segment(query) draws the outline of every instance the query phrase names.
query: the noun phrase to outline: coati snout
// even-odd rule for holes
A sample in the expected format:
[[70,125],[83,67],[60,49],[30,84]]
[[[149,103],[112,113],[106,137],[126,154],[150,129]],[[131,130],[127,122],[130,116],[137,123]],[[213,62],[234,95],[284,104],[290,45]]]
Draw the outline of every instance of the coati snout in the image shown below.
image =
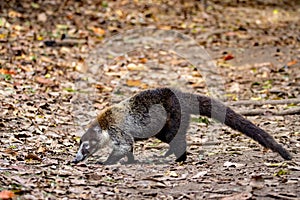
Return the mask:
[[72,162],[75,163],[81,162],[101,148],[103,148],[109,140],[108,137],[107,131],[103,131],[100,126],[97,120],[95,120],[90,126],[83,136],[81,137],[80,142],[80,146],[75,158]]
[[89,141],[86,141],[82,143],[81,141],[80,147],[74,160],[73,159],[73,163],[75,163],[75,164],[80,162],[86,159],[87,157],[90,153],[90,148]]

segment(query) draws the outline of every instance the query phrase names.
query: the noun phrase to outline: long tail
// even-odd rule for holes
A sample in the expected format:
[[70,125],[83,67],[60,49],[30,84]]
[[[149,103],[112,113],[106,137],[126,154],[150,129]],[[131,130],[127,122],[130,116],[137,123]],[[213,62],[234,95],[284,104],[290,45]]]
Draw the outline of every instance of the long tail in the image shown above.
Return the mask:
[[[210,98],[206,96],[184,93],[183,95],[185,100],[189,105],[191,114],[198,114],[213,118],[221,122],[235,130],[237,130],[241,132],[256,141],[263,146],[270,149],[275,152],[278,152],[283,158],[291,161],[292,157],[288,151],[275,141],[273,137],[263,130],[255,125],[253,123],[246,119],[241,115],[235,112],[230,108],[226,106],[222,103],[216,100]],[[194,109],[196,105],[199,109]]]

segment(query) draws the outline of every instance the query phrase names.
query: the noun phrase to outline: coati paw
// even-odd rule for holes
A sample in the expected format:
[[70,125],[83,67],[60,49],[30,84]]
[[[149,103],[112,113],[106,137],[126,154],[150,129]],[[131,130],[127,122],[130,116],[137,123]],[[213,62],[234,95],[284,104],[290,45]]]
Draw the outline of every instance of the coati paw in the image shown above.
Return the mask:
[[98,161],[97,160],[96,164],[103,165],[105,165],[104,162]]
[[123,161],[120,163],[125,165],[128,164],[136,164],[140,162],[137,160],[128,160],[127,161]]
[[185,153],[183,154],[175,160],[177,161],[175,162],[185,162],[187,158],[187,152],[183,152]]
[[107,161],[103,162],[102,166],[103,165],[113,165],[118,163],[118,161],[105,160]]

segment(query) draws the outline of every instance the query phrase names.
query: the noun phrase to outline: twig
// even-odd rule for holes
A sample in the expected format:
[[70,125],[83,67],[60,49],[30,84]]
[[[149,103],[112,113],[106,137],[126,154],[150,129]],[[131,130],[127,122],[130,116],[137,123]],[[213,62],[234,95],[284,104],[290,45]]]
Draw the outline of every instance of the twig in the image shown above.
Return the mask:
[[295,107],[297,108],[291,108],[286,110],[280,111],[272,111],[268,109],[269,110],[259,109],[249,110],[237,112],[240,113],[242,115],[247,116],[264,115],[278,115],[276,116],[291,115],[300,114],[300,107]]
[[4,168],[0,167],[0,171],[16,171],[16,169],[6,168]]
[[300,99],[298,98],[293,98],[295,99],[290,99],[274,100],[257,101],[255,100],[245,100],[229,102],[225,103],[228,105],[234,106],[239,105],[260,105],[258,106],[269,104],[273,105],[284,104],[296,104],[300,103]]
[[277,199],[290,200],[294,200],[298,199],[295,194],[295,197],[285,196],[287,195],[274,193],[269,193],[268,195],[267,193],[267,197],[276,198]]

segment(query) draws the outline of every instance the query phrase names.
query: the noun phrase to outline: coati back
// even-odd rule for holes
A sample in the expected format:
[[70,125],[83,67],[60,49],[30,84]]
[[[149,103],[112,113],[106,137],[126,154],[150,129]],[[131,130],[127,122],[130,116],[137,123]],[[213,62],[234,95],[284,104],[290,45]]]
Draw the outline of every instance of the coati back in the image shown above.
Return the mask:
[[259,143],[263,146],[279,153],[284,159],[289,160],[293,157],[267,133],[242,116],[220,102],[206,96],[182,92],[167,88],[159,88],[157,89],[143,91],[117,104],[107,108],[100,113],[95,121],[90,126],[86,133],[82,137],[80,141],[80,147],[76,156],[73,162],[76,163],[82,161],[110,142],[112,143],[113,149],[107,160],[102,164],[113,164],[119,161],[119,160],[127,155],[129,163],[134,161],[133,150],[134,140],[145,139],[153,136],[164,142],[169,144],[169,149],[164,156],[176,155],[176,161],[186,161],[186,134],[190,121],[190,114],[196,114],[211,117],[225,124],[233,129],[241,132]]

